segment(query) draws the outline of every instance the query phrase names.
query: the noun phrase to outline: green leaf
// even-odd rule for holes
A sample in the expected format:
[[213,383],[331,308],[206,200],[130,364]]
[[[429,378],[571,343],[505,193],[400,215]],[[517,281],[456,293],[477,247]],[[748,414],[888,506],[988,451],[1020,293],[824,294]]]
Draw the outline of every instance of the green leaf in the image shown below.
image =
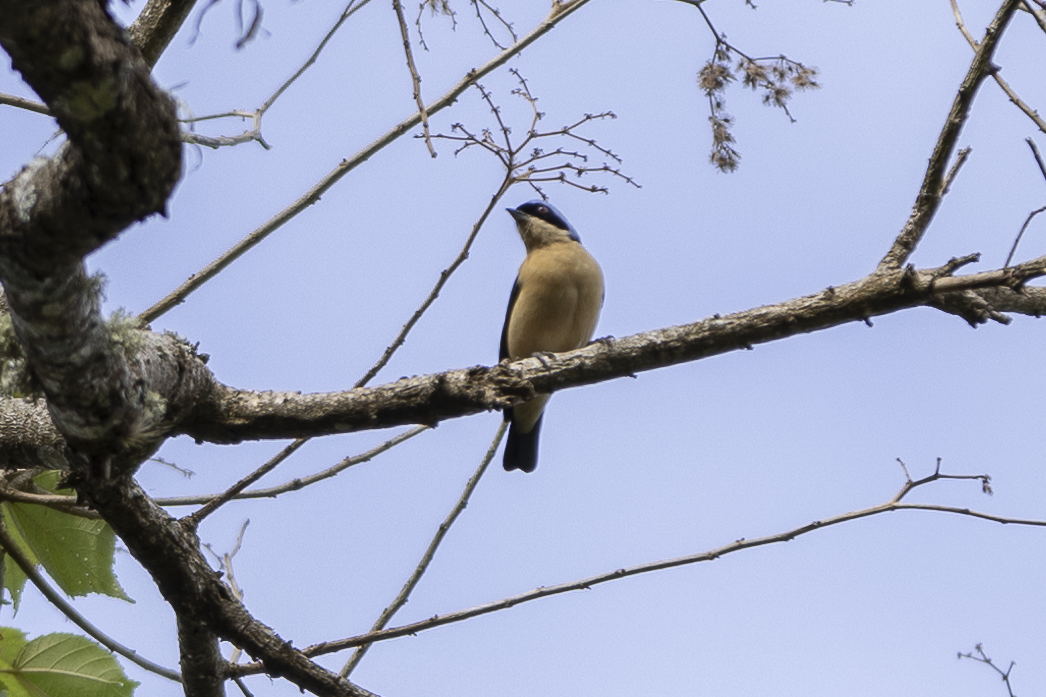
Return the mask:
[[27,641],[24,633],[19,630],[8,627],[0,627],[0,678],[10,670],[18,653]]
[[12,697],[130,697],[138,683],[127,678],[114,656],[105,649],[84,637],[68,634],[48,634],[27,642],[24,635],[16,629],[0,628],[0,681]]
[[[8,556],[4,554],[4,586],[9,592],[15,613],[17,613],[27,577],[18,565]],[[3,517],[3,523],[9,535],[15,543],[35,566],[38,562],[19,532],[14,526],[7,503],[0,504],[0,513]]]
[[[3,507],[9,532],[33,560],[39,562],[48,574],[65,593],[73,597],[95,592],[133,602],[124,592],[113,572],[115,536],[108,524],[101,520],[91,520],[40,505],[9,501]],[[53,491],[60,475],[56,472],[47,472],[34,480],[46,489]]]

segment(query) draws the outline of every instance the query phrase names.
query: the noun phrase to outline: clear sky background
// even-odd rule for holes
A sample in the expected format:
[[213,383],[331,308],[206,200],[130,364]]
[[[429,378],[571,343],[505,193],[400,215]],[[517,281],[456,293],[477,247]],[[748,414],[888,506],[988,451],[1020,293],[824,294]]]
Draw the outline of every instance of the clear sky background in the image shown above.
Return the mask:
[[[976,482],[939,481],[911,499],[1045,520],[1043,322],[1029,318],[972,329],[953,315],[918,309],[638,376],[559,393],[550,401],[536,474],[504,473],[497,459],[394,626],[633,564],[694,553],[887,501],[903,486],[902,458],[916,478],[931,474],[938,457],[949,474],[991,474],[995,495],[984,496]],[[581,130],[618,154],[641,190],[607,176],[585,179],[610,188],[607,196],[555,185],[544,188],[603,266],[608,292],[596,336],[621,336],[790,299],[863,277],[873,269],[908,217],[932,148],[972,55],[945,0],[855,3],[708,0],[703,7],[730,42],[752,56],[784,55],[819,68],[822,87],[790,102],[796,124],[736,85],[726,96],[743,162],[728,176],[709,166],[708,104],[695,79],[715,44],[695,7],[680,2],[595,0],[509,63],[526,77],[551,130],[608,109],[619,117]],[[955,657],[980,642],[1004,668],[1013,659],[1017,694],[1046,694],[1046,531],[923,511],[868,518],[703,564],[618,581],[374,646],[352,678],[383,697],[525,695],[1005,695],[991,669]],[[457,253],[503,175],[494,158],[439,142],[434,160],[421,141],[405,136],[342,180],[316,203],[152,326],[198,341],[219,380],[244,389],[346,390],[373,364]],[[204,522],[200,537],[220,553],[231,550],[242,522],[251,520],[234,568],[250,611],[299,646],[363,633],[394,596],[491,442],[500,413],[453,420],[329,481],[273,500],[232,503]],[[271,151],[252,143],[216,151],[186,146],[184,175],[170,203],[170,216],[137,225],[88,260],[108,278],[106,308],[141,312],[296,198],[327,172],[413,111],[412,90],[390,2],[372,2],[347,23],[314,65],[266,114],[262,129]],[[922,267],[981,251],[983,271],[1001,266],[1026,215],[1046,200],[1046,186],[1023,139],[1042,136],[989,80],[959,141],[974,150],[913,260]],[[343,8],[337,3],[266,0],[262,35],[237,52],[233,2],[213,7],[191,45],[198,9],[156,67],[154,77],[196,115],[257,108],[307,57]],[[374,385],[410,375],[496,362],[505,304],[524,249],[504,208],[535,197],[519,185],[484,226],[470,255]],[[145,573],[124,553],[117,562],[120,581],[137,604],[91,597],[75,603],[92,621],[151,660],[177,667],[174,617]],[[138,477],[155,497],[221,491],[286,445],[199,446],[181,437],[159,453],[195,477],[151,462]],[[446,17],[422,16],[429,52],[416,51],[428,101],[496,53],[466,3],[458,1],[456,30]],[[1006,78],[1031,106],[1046,110],[1044,36],[1019,12],[995,57]],[[15,174],[55,130],[49,118],[0,106],[0,180]],[[268,486],[317,471],[390,438],[397,430],[314,440],[262,482]],[[1,620],[35,635],[76,629],[29,587],[18,615]],[[474,131],[497,125],[476,90],[431,120],[434,133],[461,122]],[[505,68],[482,80],[521,137],[529,114]],[[545,2],[503,0],[498,6],[522,35],[545,16]],[[180,695],[179,686],[127,665],[142,695]],[[969,28],[979,39],[997,4],[964,2]],[[255,695],[296,695],[292,684],[255,676],[248,683]],[[1019,260],[1046,253],[1042,219],[1027,232]],[[229,119],[197,126],[206,135],[236,135],[246,124]],[[0,91],[33,97],[4,61]],[[141,1],[113,7],[129,22]],[[348,653],[321,660],[337,670]]]

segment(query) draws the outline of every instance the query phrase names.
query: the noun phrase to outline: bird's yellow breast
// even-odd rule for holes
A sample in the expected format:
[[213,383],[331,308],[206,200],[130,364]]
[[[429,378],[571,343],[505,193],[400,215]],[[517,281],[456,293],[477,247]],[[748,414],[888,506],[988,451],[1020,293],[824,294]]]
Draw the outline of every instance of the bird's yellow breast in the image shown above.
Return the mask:
[[507,349],[512,360],[526,357],[538,352],[559,352],[572,350],[585,345],[592,337],[603,301],[603,276],[598,264],[578,242],[564,241],[550,244],[531,251],[520,268],[518,279],[520,289],[507,327]]

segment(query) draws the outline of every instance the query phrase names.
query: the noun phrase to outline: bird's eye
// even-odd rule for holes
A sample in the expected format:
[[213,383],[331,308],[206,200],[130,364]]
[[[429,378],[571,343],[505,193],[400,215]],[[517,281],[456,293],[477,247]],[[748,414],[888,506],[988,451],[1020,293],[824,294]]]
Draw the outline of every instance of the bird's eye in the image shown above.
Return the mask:
[[540,206],[537,211],[542,214],[547,214],[548,212],[548,208],[544,206]]

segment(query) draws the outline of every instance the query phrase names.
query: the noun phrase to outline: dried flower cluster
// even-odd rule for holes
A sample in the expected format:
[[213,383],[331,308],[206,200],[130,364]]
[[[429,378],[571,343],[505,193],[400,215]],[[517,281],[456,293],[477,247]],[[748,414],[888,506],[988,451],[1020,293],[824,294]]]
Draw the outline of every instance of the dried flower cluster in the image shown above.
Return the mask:
[[816,89],[820,86],[816,81],[817,69],[792,60],[782,55],[770,58],[752,58],[742,53],[727,43],[723,37],[717,35],[717,43],[713,57],[703,66],[698,75],[698,84],[709,99],[710,111],[709,121],[711,126],[713,143],[710,159],[713,165],[724,172],[734,171],[739,166],[740,154],[734,147],[735,140],[731,130],[734,118],[725,111],[725,93],[729,84],[739,79],[742,85],[755,91],[762,91],[763,104],[783,109],[790,120],[795,121],[788,109],[787,102],[796,90]]

